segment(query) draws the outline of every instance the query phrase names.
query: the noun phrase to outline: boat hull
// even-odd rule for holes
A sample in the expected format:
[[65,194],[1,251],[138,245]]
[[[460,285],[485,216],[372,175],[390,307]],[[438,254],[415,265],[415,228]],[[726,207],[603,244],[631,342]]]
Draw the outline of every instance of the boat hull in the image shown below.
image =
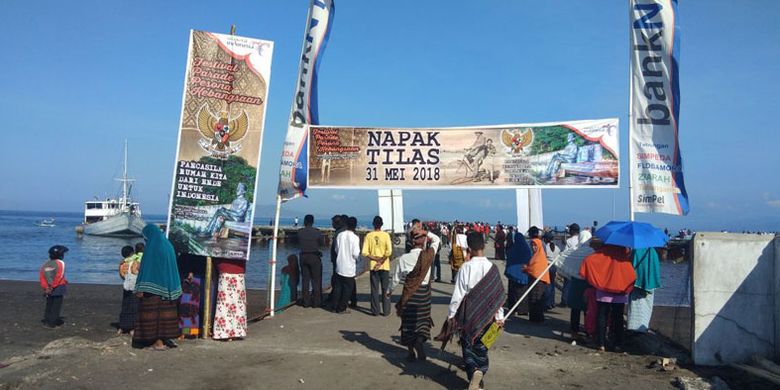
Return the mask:
[[142,230],[146,223],[137,215],[128,213],[118,214],[105,220],[84,225],[83,229],[83,233],[87,235],[100,236],[123,237],[138,237],[142,236]]

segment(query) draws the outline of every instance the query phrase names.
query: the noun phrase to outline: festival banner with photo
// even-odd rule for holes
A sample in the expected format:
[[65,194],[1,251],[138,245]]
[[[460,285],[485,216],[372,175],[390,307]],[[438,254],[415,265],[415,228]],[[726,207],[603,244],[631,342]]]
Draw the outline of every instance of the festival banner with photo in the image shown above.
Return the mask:
[[316,188],[406,188],[430,189],[436,187],[453,188],[570,188],[617,187],[619,183],[618,119],[604,119],[566,122],[454,128],[375,128],[311,126],[309,140],[309,187]]
[[678,139],[680,98],[679,83],[679,44],[680,34],[676,22],[677,0],[630,0],[631,59],[631,120],[629,126],[631,151],[629,156],[632,210],[637,212],[685,215],[689,212],[689,202],[683,178],[683,166]]
[[176,160],[168,219],[168,235],[178,252],[196,255],[245,260],[249,259],[250,240],[268,90],[270,79],[273,42],[249,38],[198,31],[191,31]]

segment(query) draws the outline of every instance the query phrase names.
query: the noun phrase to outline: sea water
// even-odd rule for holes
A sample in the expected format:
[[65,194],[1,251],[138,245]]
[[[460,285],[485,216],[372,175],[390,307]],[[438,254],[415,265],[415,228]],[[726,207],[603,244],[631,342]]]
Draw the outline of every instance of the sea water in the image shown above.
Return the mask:
[[[0,211],[0,279],[37,281],[41,264],[48,258],[48,247],[59,244],[70,248],[65,258],[66,264],[66,278],[72,283],[121,284],[118,269],[121,247],[144,241],[141,237],[129,239],[77,235],[75,229],[84,219],[79,213],[55,213]],[[681,263],[663,262],[661,268],[662,288],[655,291],[654,304],[660,306],[690,306],[690,262]],[[247,265],[247,286],[251,288],[266,289],[268,285],[270,251],[271,247],[267,241],[252,241],[250,259]],[[287,263],[286,259],[289,254],[298,254],[299,248],[292,242],[281,242],[278,246],[276,277],[277,289],[281,270]],[[323,248],[323,287],[327,286],[331,276],[328,248]],[[52,217],[56,219],[56,227],[41,227],[34,225],[43,219]],[[145,221],[152,223],[164,223],[167,217],[159,215],[145,215]],[[292,227],[293,221],[282,218],[279,224]],[[265,224],[270,218],[257,217],[254,223]],[[317,222],[330,223],[329,219]]]
[[[77,213],[53,213],[6,211],[0,211],[0,279],[11,280],[38,281],[39,275],[39,268],[48,257],[48,249],[54,245],[65,245],[69,250],[65,256],[66,268],[66,278],[73,283],[114,284],[118,285],[123,282],[118,273],[118,266],[122,257],[120,252],[123,246],[143,242],[143,237],[123,238],[101,237],[76,234],[75,228],[82,223],[83,216]],[[251,243],[250,259],[247,265],[247,287],[266,289],[268,284],[269,262],[271,245],[266,241],[255,241]],[[299,250],[295,243],[282,242],[278,245],[276,277],[277,289],[281,270],[287,263],[287,255],[298,254]],[[323,248],[323,282],[330,281],[331,267],[329,261],[328,248]],[[161,215],[144,215],[145,221],[151,223],[166,223],[166,217]],[[55,227],[38,227],[35,223],[47,218],[56,218]],[[293,221],[282,218],[279,223],[284,226],[293,226]],[[269,220],[265,218],[256,218],[256,223],[263,224]]]

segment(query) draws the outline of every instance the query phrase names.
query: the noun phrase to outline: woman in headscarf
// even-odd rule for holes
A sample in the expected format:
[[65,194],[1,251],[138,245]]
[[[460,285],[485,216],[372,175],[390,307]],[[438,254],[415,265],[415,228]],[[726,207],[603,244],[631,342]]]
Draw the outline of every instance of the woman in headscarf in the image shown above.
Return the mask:
[[[512,308],[522,295],[528,284],[528,274],[524,272],[524,268],[528,263],[532,256],[531,250],[522,233],[518,232],[514,236],[513,244],[507,255],[507,260],[504,274],[508,280],[508,298],[507,302],[508,308]],[[528,301],[526,298],[519,306],[516,312],[519,315],[524,315],[528,313]]]
[[534,280],[539,279],[539,283],[534,286],[528,296],[529,302],[529,321],[540,323],[544,321],[544,294],[545,286],[550,284],[550,276],[547,270],[548,262],[543,242],[540,237],[540,231],[536,226],[532,226],[528,232],[529,237],[531,241],[531,246],[533,254],[530,261],[524,268],[529,277],[529,284],[533,284]]
[[133,346],[138,348],[149,347],[155,350],[163,350],[177,345],[172,340],[180,335],[178,320],[178,300],[182,293],[180,277],[178,271],[175,252],[172,245],[155,224],[147,224],[142,232],[146,242],[145,248],[137,278],[135,291],[139,299],[138,306],[138,322],[133,337]]

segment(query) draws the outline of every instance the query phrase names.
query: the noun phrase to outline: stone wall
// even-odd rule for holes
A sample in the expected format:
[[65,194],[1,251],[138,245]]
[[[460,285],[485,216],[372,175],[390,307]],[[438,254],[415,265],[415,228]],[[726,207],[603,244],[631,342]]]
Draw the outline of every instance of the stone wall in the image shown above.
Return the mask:
[[695,365],[717,365],[747,361],[754,353],[769,358],[775,358],[777,353],[775,340],[780,339],[775,323],[780,316],[775,300],[776,292],[780,292],[780,246],[774,236],[720,233],[698,233],[693,240],[693,270],[692,277],[693,305],[692,338],[691,352]]

